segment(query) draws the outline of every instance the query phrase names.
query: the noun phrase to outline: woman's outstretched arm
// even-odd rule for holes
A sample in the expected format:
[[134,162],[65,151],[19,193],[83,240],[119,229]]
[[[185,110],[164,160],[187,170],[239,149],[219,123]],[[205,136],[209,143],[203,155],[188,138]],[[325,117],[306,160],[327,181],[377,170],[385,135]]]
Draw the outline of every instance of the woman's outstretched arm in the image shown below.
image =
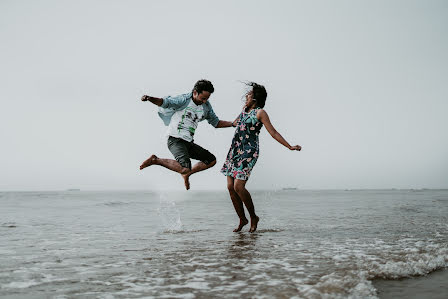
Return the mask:
[[276,131],[276,130],[271,123],[268,115],[264,109],[260,109],[257,113],[257,119],[262,122],[271,136],[278,142],[286,147],[291,150],[295,150],[299,151],[301,150],[301,146],[297,145],[292,146],[284,139],[280,133]]

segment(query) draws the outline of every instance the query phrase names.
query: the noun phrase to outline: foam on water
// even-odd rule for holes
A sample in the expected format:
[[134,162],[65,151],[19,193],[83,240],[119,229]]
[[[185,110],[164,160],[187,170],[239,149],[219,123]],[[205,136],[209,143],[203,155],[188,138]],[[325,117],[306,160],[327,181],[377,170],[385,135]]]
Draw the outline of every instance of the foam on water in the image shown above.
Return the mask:
[[303,280],[303,284],[298,287],[300,294],[306,298],[321,297],[336,298],[338,293],[341,297],[358,298],[376,298],[376,291],[371,282],[375,278],[396,279],[420,275],[425,275],[434,271],[448,267],[448,248],[446,244],[433,242],[435,240],[419,241],[408,239],[403,239],[394,244],[387,244],[380,240],[375,240],[371,243],[359,244],[359,240],[347,240],[345,245],[336,245],[330,242],[321,244],[321,255],[314,253],[314,258],[331,258],[335,263],[337,270],[322,276],[316,280],[307,278]]

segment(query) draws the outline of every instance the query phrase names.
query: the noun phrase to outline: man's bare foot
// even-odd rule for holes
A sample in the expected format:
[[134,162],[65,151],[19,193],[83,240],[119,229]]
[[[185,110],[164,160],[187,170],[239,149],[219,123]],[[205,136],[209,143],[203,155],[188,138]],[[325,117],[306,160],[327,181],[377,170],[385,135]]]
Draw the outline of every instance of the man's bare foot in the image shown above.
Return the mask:
[[188,190],[190,189],[189,176],[191,175],[187,174],[182,174],[183,180],[184,178],[184,183],[187,191]]
[[247,224],[248,224],[248,220],[246,219],[240,219],[240,223],[238,227],[237,228],[233,230],[233,232],[237,232],[241,231],[242,228]]
[[249,231],[250,233],[251,231],[251,233],[256,231],[258,222],[259,222],[259,217],[257,216],[254,217],[256,218],[252,218],[251,216],[251,227]]
[[140,171],[141,170],[145,168],[154,164],[155,164],[155,163],[158,158],[156,155],[151,155],[148,159],[144,161],[140,167]]

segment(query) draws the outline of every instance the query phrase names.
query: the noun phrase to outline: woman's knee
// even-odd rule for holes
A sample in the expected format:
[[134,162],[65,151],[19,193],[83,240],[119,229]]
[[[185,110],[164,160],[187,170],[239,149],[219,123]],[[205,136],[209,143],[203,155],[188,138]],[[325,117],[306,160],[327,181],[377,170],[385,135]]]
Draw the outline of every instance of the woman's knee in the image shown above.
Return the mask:
[[241,194],[241,193],[245,192],[245,187],[244,183],[236,181],[235,182],[235,183],[233,187],[236,193]]

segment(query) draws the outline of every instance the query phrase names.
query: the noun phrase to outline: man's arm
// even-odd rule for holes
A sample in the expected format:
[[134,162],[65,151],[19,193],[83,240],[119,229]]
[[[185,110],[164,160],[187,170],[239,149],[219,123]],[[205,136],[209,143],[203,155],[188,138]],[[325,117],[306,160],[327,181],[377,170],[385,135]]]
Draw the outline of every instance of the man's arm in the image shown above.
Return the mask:
[[229,127],[233,126],[233,122],[220,120],[219,121],[215,128],[222,128]]
[[221,128],[228,127],[233,126],[231,127],[236,127],[239,119],[239,116],[232,122],[219,120],[218,124],[217,124],[216,128]]
[[143,101],[149,101],[154,104],[158,106],[161,106],[163,104],[163,100],[162,98],[158,98],[146,95],[143,95],[141,99]]
[[214,112],[213,109],[210,104],[207,103],[208,110],[206,116],[207,121],[208,119],[209,124],[216,128],[222,128],[234,126],[233,125],[234,122],[236,127],[236,122],[227,121],[219,120],[219,119]]

